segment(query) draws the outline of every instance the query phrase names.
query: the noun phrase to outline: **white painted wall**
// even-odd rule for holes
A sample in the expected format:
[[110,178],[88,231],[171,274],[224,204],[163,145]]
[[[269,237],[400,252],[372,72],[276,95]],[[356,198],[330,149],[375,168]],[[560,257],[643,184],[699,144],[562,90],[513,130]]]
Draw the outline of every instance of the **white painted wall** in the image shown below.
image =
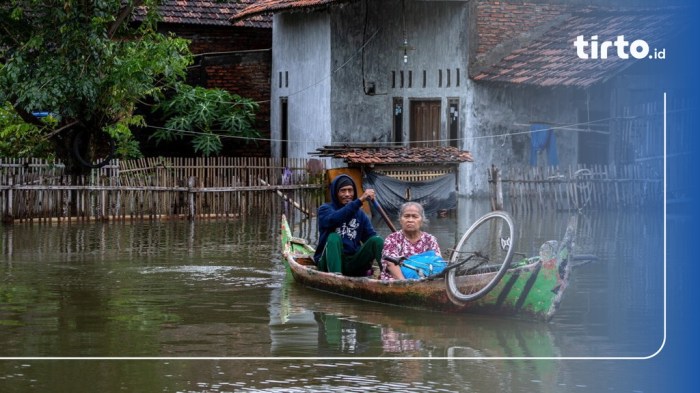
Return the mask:
[[271,115],[272,155],[278,157],[282,154],[280,140],[281,134],[280,97],[288,97],[288,157],[306,157],[317,148],[330,143],[330,88],[331,84],[330,63],[330,30],[329,15],[323,11],[314,13],[289,13],[275,14],[273,21],[273,35],[271,89]]

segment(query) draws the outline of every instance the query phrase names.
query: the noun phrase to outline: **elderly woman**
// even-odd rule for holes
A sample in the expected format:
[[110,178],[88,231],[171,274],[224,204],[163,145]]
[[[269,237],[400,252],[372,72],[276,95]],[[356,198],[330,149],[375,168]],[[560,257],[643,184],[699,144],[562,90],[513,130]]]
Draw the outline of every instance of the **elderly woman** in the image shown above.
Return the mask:
[[[421,204],[414,202],[405,202],[400,209],[399,218],[401,229],[389,235],[385,238],[382,252],[382,256],[395,258],[412,256],[430,250],[434,250],[437,255],[441,255],[439,245],[435,236],[421,230],[422,226],[427,222],[423,208]],[[381,279],[391,280],[394,279],[405,279],[400,267],[386,260],[384,264],[385,268],[381,275]]]

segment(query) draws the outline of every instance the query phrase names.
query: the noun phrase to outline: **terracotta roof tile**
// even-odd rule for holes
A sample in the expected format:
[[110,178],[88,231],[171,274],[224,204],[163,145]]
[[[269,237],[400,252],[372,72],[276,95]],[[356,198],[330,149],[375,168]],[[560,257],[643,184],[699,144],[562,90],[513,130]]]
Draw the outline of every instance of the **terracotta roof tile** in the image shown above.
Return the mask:
[[234,23],[254,17],[271,13],[278,11],[293,10],[306,10],[320,8],[333,4],[345,2],[351,0],[261,0],[259,1],[251,1],[252,4],[249,5],[239,12],[236,13],[231,19]]
[[565,86],[586,87],[606,80],[633,63],[635,59],[623,60],[612,54],[606,59],[590,60],[579,59],[573,44],[577,36],[582,35],[588,40],[594,35],[599,35],[599,41],[614,41],[618,35],[623,35],[628,39],[652,37],[655,41],[654,46],[661,47],[668,42],[670,32],[674,30],[669,26],[676,16],[673,11],[665,10],[651,12],[645,11],[611,11],[591,10],[573,15],[548,31],[543,36],[524,47],[513,51],[495,64],[486,68],[472,78],[473,80],[542,86]]
[[[263,28],[272,28],[271,16],[261,14],[236,22],[232,26],[231,18],[237,13],[248,7],[256,5],[262,1],[250,0],[241,0],[225,2],[218,2],[215,0],[201,1],[195,0],[164,0],[159,7],[161,19],[164,23],[219,26],[229,26]],[[143,9],[138,9],[135,16],[137,20],[144,15]]]
[[327,146],[319,149],[313,154],[325,157],[330,157],[343,159],[350,164],[362,164],[366,165],[375,164],[395,164],[404,165],[409,164],[413,165],[420,164],[458,164],[464,162],[473,162],[473,157],[469,151],[463,151],[453,147],[378,147],[356,146]]

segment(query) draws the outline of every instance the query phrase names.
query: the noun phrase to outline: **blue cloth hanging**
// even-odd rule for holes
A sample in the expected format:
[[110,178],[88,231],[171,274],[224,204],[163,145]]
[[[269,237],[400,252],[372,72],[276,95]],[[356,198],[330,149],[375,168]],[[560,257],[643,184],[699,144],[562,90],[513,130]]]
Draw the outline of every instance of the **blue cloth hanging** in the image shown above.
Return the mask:
[[534,123],[531,126],[531,151],[530,162],[531,166],[537,166],[537,157],[539,152],[546,149],[547,153],[548,163],[551,166],[557,166],[559,165],[555,136],[552,129],[547,126],[549,125]]

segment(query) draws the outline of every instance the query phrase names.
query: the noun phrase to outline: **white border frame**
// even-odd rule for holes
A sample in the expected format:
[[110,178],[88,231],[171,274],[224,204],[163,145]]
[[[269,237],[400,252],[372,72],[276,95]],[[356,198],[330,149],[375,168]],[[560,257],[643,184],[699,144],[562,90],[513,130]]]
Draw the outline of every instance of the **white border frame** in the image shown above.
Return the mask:
[[616,356],[584,357],[572,356],[550,357],[527,357],[523,356],[513,357],[485,357],[481,356],[477,357],[353,357],[349,356],[327,357],[277,357],[271,356],[221,357],[154,357],[150,356],[142,357],[97,357],[93,356],[89,357],[0,357],[0,360],[77,360],[81,361],[88,360],[166,360],[170,361],[183,360],[262,360],[266,361],[285,360],[339,360],[346,361],[369,360],[387,360],[391,361],[400,360],[521,360],[649,360],[660,354],[665,346],[667,337],[667,245],[667,189],[667,112],[666,101],[667,93],[663,92],[663,215],[664,219],[663,230],[663,322],[663,338],[660,347],[652,354],[645,356]]

